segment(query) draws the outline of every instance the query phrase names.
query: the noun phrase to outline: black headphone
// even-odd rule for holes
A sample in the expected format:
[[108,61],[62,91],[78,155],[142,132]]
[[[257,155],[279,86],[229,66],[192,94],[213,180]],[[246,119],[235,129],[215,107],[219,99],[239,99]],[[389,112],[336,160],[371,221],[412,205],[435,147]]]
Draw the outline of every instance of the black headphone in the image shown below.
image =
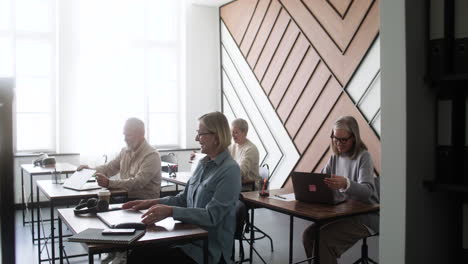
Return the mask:
[[92,214],[96,214],[98,212],[103,212],[108,210],[109,208],[109,203],[105,200],[99,200],[95,198],[91,198],[87,200],[81,199],[78,205],[75,207],[74,212],[75,215],[88,214],[88,213]]

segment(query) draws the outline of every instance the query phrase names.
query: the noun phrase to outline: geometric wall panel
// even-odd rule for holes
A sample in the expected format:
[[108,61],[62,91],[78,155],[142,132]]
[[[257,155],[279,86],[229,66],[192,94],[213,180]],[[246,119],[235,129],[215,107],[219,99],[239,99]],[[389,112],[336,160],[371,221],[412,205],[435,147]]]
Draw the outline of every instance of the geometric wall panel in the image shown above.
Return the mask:
[[261,164],[269,164],[271,174],[271,187],[278,188],[282,186],[299,159],[299,155],[294,144],[289,137],[287,132],[275,112],[262,88],[234,40],[229,33],[223,23],[221,23],[222,41],[221,49],[222,65],[223,105],[223,109],[230,121],[235,118],[244,118],[250,123],[249,138],[259,148]]
[[[326,1],[306,0],[252,0],[250,1],[235,1],[222,7],[220,11],[222,24],[221,37],[222,46],[227,47],[226,42],[231,39],[230,43],[237,47],[238,55],[243,58],[246,70],[240,75],[248,75],[255,79],[274,114],[299,156],[295,165],[286,173],[286,178],[292,170],[306,172],[320,170],[331,154],[329,147],[331,127],[336,119],[343,115],[352,115],[358,120],[362,136],[368,147],[374,161],[376,172],[380,173],[380,53],[378,0],[330,0]],[[240,112],[234,108],[225,108],[225,113]],[[224,71],[226,57],[222,50],[222,62]],[[223,89],[238,89],[223,83]],[[252,111],[264,108],[254,105]],[[265,131],[258,130],[260,139]],[[241,12],[242,18],[236,17]]]

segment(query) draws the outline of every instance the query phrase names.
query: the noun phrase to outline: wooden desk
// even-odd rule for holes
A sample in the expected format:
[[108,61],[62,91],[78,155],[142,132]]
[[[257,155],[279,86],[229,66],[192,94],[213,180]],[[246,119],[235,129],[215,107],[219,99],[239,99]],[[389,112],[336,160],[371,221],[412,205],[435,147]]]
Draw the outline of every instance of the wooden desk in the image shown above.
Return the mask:
[[[54,172],[61,174],[66,174],[67,178],[69,173],[74,173],[77,167],[71,164],[67,163],[56,163],[55,166],[56,167],[46,168],[38,166],[34,166],[33,164],[21,164],[21,181],[22,203],[22,209],[23,227],[27,223],[31,223],[32,237],[33,244],[35,240],[34,223],[34,210],[35,202],[34,204],[33,185],[33,177],[36,176],[50,175]],[[25,202],[24,181],[24,172],[28,173],[30,177],[30,193],[28,198]],[[25,211],[28,207],[29,201],[31,202],[31,221],[26,221]]]
[[170,182],[176,184],[176,191],[178,191],[178,185],[185,186],[192,175],[192,172],[178,172],[176,173],[176,177],[170,177],[168,172],[162,172],[162,179],[168,182]]
[[[293,220],[295,216],[307,220],[312,221],[316,224],[315,241],[320,241],[320,228],[322,224],[329,221],[352,216],[378,211],[381,207],[378,205],[372,205],[349,199],[346,201],[337,205],[313,204],[296,201],[283,201],[276,199],[271,199],[268,197],[262,197],[258,195],[258,191],[253,192],[245,192],[241,193],[243,201],[252,209],[251,218],[251,224],[254,225],[254,207],[260,207],[267,208],[290,216],[289,262],[292,263],[293,253]],[[285,194],[294,192],[290,189],[279,189],[277,190],[270,190],[270,196],[277,194]],[[320,263],[319,248],[319,243],[315,243],[314,255],[315,263]],[[253,232],[251,232],[251,243],[253,240]],[[252,246],[250,249],[250,255],[252,255]]]
[[[77,191],[69,189],[63,188],[63,184],[55,184],[50,180],[37,180],[36,183],[37,205],[37,221],[38,241],[39,239],[38,248],[38,262],[40,263],[44,261],[52,261],[52,263],[55,263],[55,245],[54,208],[56,202],[61,201],[67,201],[71,202],[75,201],[79,199],[85,199],[95,197],[97,197],[98,192],[103,189],[84,191]],[[40,218],[40,214],[39,197],[40,191],[44,194],[49,201],[50,210],[51,228],[51,259],[41,259],[41,252],[40,239],[41,241],[40,226],[41,223]],[[127,195],[127,191],[120,189],[111,190],[111,196]]]
[[[156,246],[162,246],[177,243],[184,243],[197,240],[203,240],[204,259],[204,263],[208,263],[208,231],[202,229],[195,225],[183,223],[177,223],[170,226],[160,226],[156,225],[149,227],[147,227],[145,235],[130,245],[102,244],[95,244],[87,243],[83,244],[88,253],[88,259],[90,264],[94,263],[94,254],[126,249],[130,247],[136,247],[140,245],[153,244]],[[59,248],[60,264],[63,264],[63,246],[61,222],[66,224],[74,234],[78,233],[88,228],[109,228],[95,216],[87,214],[78,216],[74,215],[72,208],[58,209],[59,221]]]

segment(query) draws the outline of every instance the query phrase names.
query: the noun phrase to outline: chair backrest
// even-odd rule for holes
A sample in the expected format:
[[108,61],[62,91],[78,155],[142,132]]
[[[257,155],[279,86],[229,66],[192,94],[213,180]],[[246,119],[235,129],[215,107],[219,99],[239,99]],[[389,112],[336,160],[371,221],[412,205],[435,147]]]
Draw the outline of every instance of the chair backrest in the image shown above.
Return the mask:
[[164,154],[166,155],[161,155],[161,161],[170,163],[177,164],[177,158],[175,154],[171,152],[172,153]]
[[268,164],[263,164],[263,165],[259,167],[259,174],[262,179],[262,180],[266,179],[268,180],[270,175],[269,172],[269,168]]

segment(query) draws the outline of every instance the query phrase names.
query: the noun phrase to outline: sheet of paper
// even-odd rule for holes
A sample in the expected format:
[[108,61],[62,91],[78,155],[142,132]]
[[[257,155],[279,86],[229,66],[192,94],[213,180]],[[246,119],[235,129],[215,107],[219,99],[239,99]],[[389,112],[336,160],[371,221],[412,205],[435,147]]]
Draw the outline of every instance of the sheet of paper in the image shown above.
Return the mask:
[[78,189],[82,187],[87,181],[89,179],[95,174],[96,170],[88,169],[83,169],[79,171],[77,171],[69,178],[65,180],[64,185],[66,187],[70,187]]
[[269,198],[276,199],[282,201],[292,201],[296,200],[294,193],[287,193],[289,194],[273,195],[269,196]]

